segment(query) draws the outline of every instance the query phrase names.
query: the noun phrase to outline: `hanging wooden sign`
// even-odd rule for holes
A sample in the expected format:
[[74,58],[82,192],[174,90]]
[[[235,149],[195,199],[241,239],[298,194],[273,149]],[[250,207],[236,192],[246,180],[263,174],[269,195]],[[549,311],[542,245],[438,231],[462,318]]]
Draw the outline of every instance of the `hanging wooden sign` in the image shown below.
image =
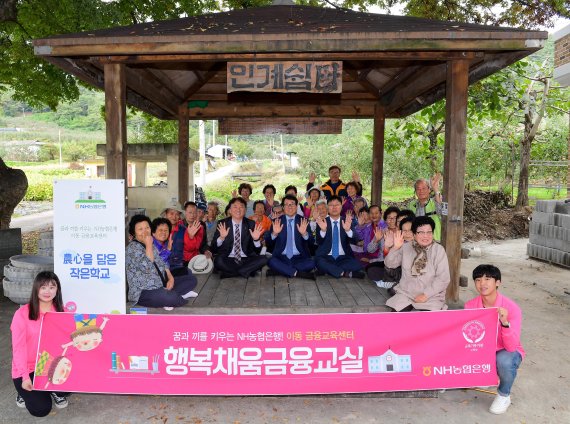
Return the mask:
[[293,93],[305,92],[314,93],[342,93],[342,61],[283,61],[279,62],[227,62],[227,92],[230,93],[239,91]]
[[250,118],[243,119],[228,118],[223,118],[219,120],[219,135],[259,135],[282,134],[342,134],[342,119],[332,118]]

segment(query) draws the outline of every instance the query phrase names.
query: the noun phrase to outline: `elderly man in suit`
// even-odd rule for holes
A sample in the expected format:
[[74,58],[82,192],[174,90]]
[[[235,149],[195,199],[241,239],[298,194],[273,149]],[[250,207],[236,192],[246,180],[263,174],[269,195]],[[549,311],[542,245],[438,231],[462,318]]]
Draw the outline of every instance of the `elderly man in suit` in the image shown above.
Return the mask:
[[320,216],[316,218],[317,227],[316,237],[318,246],[315,256],[316,265],[318,270],[323,273],[328,274],[336,278],[344,277],[363,278],[364,276],[360,262],[355,258],[351,249],[350,244],[356,244],[353,217],[351,211],[347,212],[345,220],[341,221],[342,202],[340,197],[332,195],[327,201],[329,216],[324,219]]
[[240,276],[247,278],[253,275],[267,263],[267,258],[258,254],[261,249],[260,237],[263,231],[260,225],[248,219],[244,219],[247,204],[244,199],[237,197],[231,200],[229,204],[229,211],[230,217],[221,220],[218,225],[210,249],[216,256],[214,260],[214,268],[220,272],[220,278]]
[[297,214],[298,200],[294,195],[286,195],[282,201],[284,208],[285,215],[274,220],[272,224],[272,231],[268,231],[265,235],[266,244],[272,255],[268,262],[269,269],[266,275],[283,275],[287,277],[295,277],[311,279],[315,279],[313,272],[315,264],[309,252],[309,243],[313,242],[308,226],[308,221]]

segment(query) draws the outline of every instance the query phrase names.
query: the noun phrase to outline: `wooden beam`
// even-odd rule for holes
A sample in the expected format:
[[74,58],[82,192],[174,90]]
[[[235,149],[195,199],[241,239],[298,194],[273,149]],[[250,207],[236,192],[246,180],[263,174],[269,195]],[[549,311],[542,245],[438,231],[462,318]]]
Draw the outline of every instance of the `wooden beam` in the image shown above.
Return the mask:
[[[379,92],[380,92],[379,88],[367,79],[368,74],[373,70],[370,68],[361,69],[355,68],[351,68],[345,67],[345,72],[347,73],[365,89],[377,99],[379,96]],[[352,63],[349,64],[352,65]],[[345,88],[346,91],[346,85]]]
[[380,101],[386,108],[387,115],[407,104],[415,98],[436,86],[445,80],[446,70],[447,65],[444,63],[442,64],[429,67],[421,67],[416,73],[411,75],[399,85],[392,90],[381,96]]
[[[471,64],[471,68],[469,74],[469,85],[473,84],[482,79],[504,68],[528,55],[528,52],[517,51],[517,52],[497,54],[485,54],[484,58],[477,59]],[[416,97],[409,103],[396,110],[391,112],[391,117],[404,117],[414,113],[428,106],[445,97],[446,89],[446,84],[444,80],[442,83],[436,86],[429,91]]]
[[461,251],[461,244],[463,232],[463,220],[465,177],[467,113],[469,62],[465,60],[449,61],[447,70],[446,103],[445,143],[444,152],[444,195],[448,204],[448,215],[442,217],[442,244],[445,248],[449,262],[451,281],[447,289],[446,298],[451,301],[458,301],[459,290]]
[[361,31],[341,33],[320,34],[292,33],[284,34],[278,33],[189,36],[122,37],[58,38],[34,40],[35,54],[45,56],[95,56],[118,55],[163,54],[185,54],[194,53],[211,54],[232,52],[243,53],[251,52],[264,53],[291,51],[313,52],[313,58],[321,52],[408,51],[479,51],[483,50],[498,51],[525,50],[530,46],[535,50],[542,48],[548,33],[513,33],[454,31],[444,32],[374,32]]
[[104,70],[106,137],[106,179],[125,179],[125,194],[127,187],[126,181],[127,177],[127,145],[126,122],[126,84],[125,65],[119,64],[105,64]]
[[206,72],[200,71],[193,71],[196,77],[196,81],[187,88],[184,93],[184,98],[187,102],[192,96],[195,93],[201,88],[213,77],[217,74],[222,67],[222,63],[215,65],[211,70]]
[[313,105],[295,104],[291,105],[273,104],[228,103],[220,102],[210,102],[204,107],[190,107],[189,112],[190,119],[215,119],[235,117],[251,118],[260,117],[327,117],[350,118],[373,118],[375,102],[351,101],[343,102],[337,105]]
[[178,200],[181,206],[188,200],[189,186],[188,188],[189,176],[189,128],[188,109],[186,104],[181,104],[178,109],[179,114],[178,115]]
[[[47,57],[45,59],[67,72],[75,76],[84,82],[101,89],[104,90],[104,76],[103,65],[99,68],[86,61],[81,60],[67,59],[52,57]],[[171,119],[171,115],[163,109],[143,97],[127,88],[127,95],[126,99],[128,104],[152,115],[160,119]]]
[[173,62],[177,63],[192,62],[222,61],[256,59],[261,60],[311,60],[317,57],[323,60],[392,60],[443,61],[453,59],[473,58],[484,55],[478,51],[461,52],[457,51],[397,51],[329,52],[325,51],[316,53],[296,52],[272,53],[218,53],[204,54],[200,53],[192,54],[146,54],[93,56],[89,60],[104,63],[164,63]]
[[274,134],[342,134],[342,119],[330,118],[286,118],[282,119],[274,118],[221,118],[219,122],[218,130],[220,135],[251,135]]
[[381,206],[382,199],[383,177],[384,148],[385,128],[385,111],[383,106],[379,104],[376,104],[374,112],[374,124],[372,160],[372,175],[371,198],[371,203]]
[[[130,91],[163,110],[171,117],[176,117],[178,113],[178,102],[172,96],[167,88],[166,88],[153,76],[146,69],[132,68],[125,66],[125,71],[127,87],[127,101]],[[100,64],[91,64],[92,67],[101,66]]]

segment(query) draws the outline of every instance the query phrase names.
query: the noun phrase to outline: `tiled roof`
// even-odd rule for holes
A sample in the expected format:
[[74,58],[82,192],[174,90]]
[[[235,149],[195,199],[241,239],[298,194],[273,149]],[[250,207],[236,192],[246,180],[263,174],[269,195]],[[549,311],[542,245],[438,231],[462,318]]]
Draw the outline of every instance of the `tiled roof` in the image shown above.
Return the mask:
[[528,30],[455,22],[441,21],[404,16],[373,14],[344,9],[283,5],[237,10],[169,20],[151,22],[79,33],[58,35],[50,38],[120,37],[209,35],[304,33],[329,33],[366,32],[383,33],[440,32],[452,31],[465,32],[515,32],[528,33]]

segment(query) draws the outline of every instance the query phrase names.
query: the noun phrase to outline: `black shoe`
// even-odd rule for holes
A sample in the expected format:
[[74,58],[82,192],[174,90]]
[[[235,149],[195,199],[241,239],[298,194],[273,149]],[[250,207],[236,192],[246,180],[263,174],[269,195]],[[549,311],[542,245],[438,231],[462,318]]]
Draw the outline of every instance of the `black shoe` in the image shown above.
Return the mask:
[[363,279],[365,277],[365,273],[362,271],[356,271],[352,272],[351,278],[359,279]]
[[326,275],[325,272],[322,271],[317,269],[315,272],[315,276],[322,276]]
[[68,402],[66,397],[62,396],[58,396],[57,394],[52,392],[51,395],[52,398],[56,407],[60,409],[65,408],[68,406]]
[[316,279],[316,277],[314,273],[312,272],[304,272],[298,271],[296,275],[296,278],[306,279],[315,281]]
[[277,272],[271,269],[267,269],[266,273],[266,277],[275,276],[280,275]]
[[25,400],[18,394],[17,393],[16,405],[20,408],[24,408],[26,407],[25,402]]
[[387,291],[390,296],[391,297],[395,295],[396,293],[395,289],[394,288],[390,288],[388,289],[387,290]]
[[256,271],[252,271],[249,275],[250,278],[255,278],[257,274],[257,269]]

